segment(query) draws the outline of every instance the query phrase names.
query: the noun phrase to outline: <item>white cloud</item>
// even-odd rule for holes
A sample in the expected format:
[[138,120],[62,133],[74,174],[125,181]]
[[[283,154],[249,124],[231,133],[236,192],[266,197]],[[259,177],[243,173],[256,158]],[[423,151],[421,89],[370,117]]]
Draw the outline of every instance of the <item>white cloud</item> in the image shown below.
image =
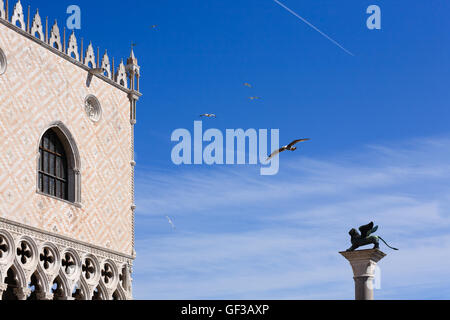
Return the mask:
[[[280,163],[280,175],[273,177],[260,177],[257,168],[248,167],[178,168],[173,171],[153,171],[141,173],[137,182],[138,216],[137,258],[135,268],[135,294],[137,298],[160,299],[351,299],[353,295],[351,267],[337,252],[349,246],[348,230],[373,220],[380,225],[378,233],[400,252],[381,247],[389,254],[380,264],[382,271],[382,290],[376,292],[376,296],[390,299],[440,297],[450,299],[449,282],[440,280],[448,277],[450,268],[450,192],[449,179],[450,139],[443,138],[417,140],[392,146],[371,146],[350,154],[335,156],[331,160],[298,158]],[[178,230],[173,233],[169,225],[164,232],[165,214],[175,218]],[[404,289],[413,286],[415,290]]]

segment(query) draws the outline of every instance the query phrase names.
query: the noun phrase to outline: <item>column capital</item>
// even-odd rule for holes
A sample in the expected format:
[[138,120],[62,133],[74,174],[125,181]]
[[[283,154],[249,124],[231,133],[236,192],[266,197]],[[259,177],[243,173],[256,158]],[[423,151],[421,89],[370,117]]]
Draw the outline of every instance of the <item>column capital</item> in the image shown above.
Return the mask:
[[378,249],[369,249],[367,250],[345,251],[339,253],[343,256],[348,260],[352,267],[355,277],[374,277],[374,268],[379,261],[387,255]]
[[351,262],[355,262],[363,260],[365,261],[368,260],[374,261],[376,263],[386,256],[386,254],[380,250],[378,249],[366,249],[366,250],[344,251],[339,253],[343,256],[351,263]]
[[37,294],[36,292],[36,296],[37,300],[53,300],[54,295],[53,294],[53,293],[42,292],[38,292]]
[[31,293],[31,289],[23,287],[18,287],[20,288],[14,288],[13,291],[16,296],[17,296],[18,300],[26,300],[27,298]]
[[141,95],[139,92],[132,90],[131,90],[128,95],[128,98],[131,100],[138,101]]

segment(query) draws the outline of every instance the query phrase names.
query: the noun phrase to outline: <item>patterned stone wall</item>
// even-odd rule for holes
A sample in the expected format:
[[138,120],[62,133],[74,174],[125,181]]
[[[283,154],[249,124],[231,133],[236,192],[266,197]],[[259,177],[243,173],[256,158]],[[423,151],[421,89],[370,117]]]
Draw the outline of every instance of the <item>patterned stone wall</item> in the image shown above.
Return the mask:
[[[122,90],[95,75],[88,84],[89,72],[48,49],[0,23],[0,47],[7,59],[7,69],[0,77],[0,217],[52,233],[128,255],[132,256],[133,230],[133,207],[131,190],[132,182],[130,162],[133,157],[131,153],[130,106],[127,89]],[[37,193],[37,168],[39,140],[50,124],[58,120],[68,128],[74,139],[80,154],[81,194],[81,207]],[[85,99],[90,95],[96,96],[101,106],[101,118],[96,123],[90,119],[85,107]]]

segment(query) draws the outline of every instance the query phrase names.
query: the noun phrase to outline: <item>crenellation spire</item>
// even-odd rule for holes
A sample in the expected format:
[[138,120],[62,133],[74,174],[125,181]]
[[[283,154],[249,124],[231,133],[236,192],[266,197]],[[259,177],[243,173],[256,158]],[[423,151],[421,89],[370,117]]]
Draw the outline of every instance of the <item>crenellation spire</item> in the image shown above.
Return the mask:
[[[111,67],[109,59],[107,52],[107,50],[105,50],[105,52],[103,56],[102,61],[101,68],[103,68],[104,69],[106,73],[106,78],[107,76],[110,80],[112,78]],[[114,73],[114,70],[113,71]]]
[[41,18],[39,14],[39,10],[37,10],[35,15],[33,19],[31,30],[30,32],[32,36],[36,36],[37,33],[38,35],[40,40],[43,41],[45,40]]
[[86,51],[85,57],[84,60],[84,65],[88,66],[89,67],[90,62],[91,64],[91,68],[96,68],[96,62],[94,50],[92,44],[92,42],[91,41]]
[[3,0],[0,0],[0,18],[6,20],[6,14],[4,2]]
[[139,91],[139,84],[140,70],[140,66],[138,65],[138,61],[134,53],[133,47],[136,45],[132,44],[131,49],[130,56],[127,60],[127,63],[126,70],[128,74],[128,78],[130,79],[130,90],[137,91]]
[[78,61],[80,61],[80,57],[79,55],[77,41],[74,30],[73,30],[71,35],[69,39],[69,42],[67,50],[67,55],[77,60]]
[[51,30],[50,35],[49,45],[61,51],[63,51],[62,45],[61,42],[60,31],[57,22],[57,20],[55,20],[54,24]]
[[122,59],[118,69],[115,77],[115,81],[119,84],[124,87],[127,87],[127,75],[125,66]]
[[23,8],[21,3],[20,0],[17,0],[19,1],[15,4],[13,14],[11,19],[11,23],[16,26],[18,22],[20,25],[19,27],[24,31],[26,31],[26,27],[24,19]]

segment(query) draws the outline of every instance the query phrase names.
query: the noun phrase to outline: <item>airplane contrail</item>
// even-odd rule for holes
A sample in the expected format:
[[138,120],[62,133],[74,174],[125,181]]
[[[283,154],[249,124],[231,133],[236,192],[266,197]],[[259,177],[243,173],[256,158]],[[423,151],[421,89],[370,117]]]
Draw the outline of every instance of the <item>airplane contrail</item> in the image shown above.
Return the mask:
[[318,32],[323,36],[339,47],[344,51],[350,55],[353,56],[355,55],[349,51],[336,41],[320,30],[312,24],[305,19],[289,8],[282,3],[277,0],[274,0],[274,2],[275,2],[292,14],[301,20],[312,28]]

